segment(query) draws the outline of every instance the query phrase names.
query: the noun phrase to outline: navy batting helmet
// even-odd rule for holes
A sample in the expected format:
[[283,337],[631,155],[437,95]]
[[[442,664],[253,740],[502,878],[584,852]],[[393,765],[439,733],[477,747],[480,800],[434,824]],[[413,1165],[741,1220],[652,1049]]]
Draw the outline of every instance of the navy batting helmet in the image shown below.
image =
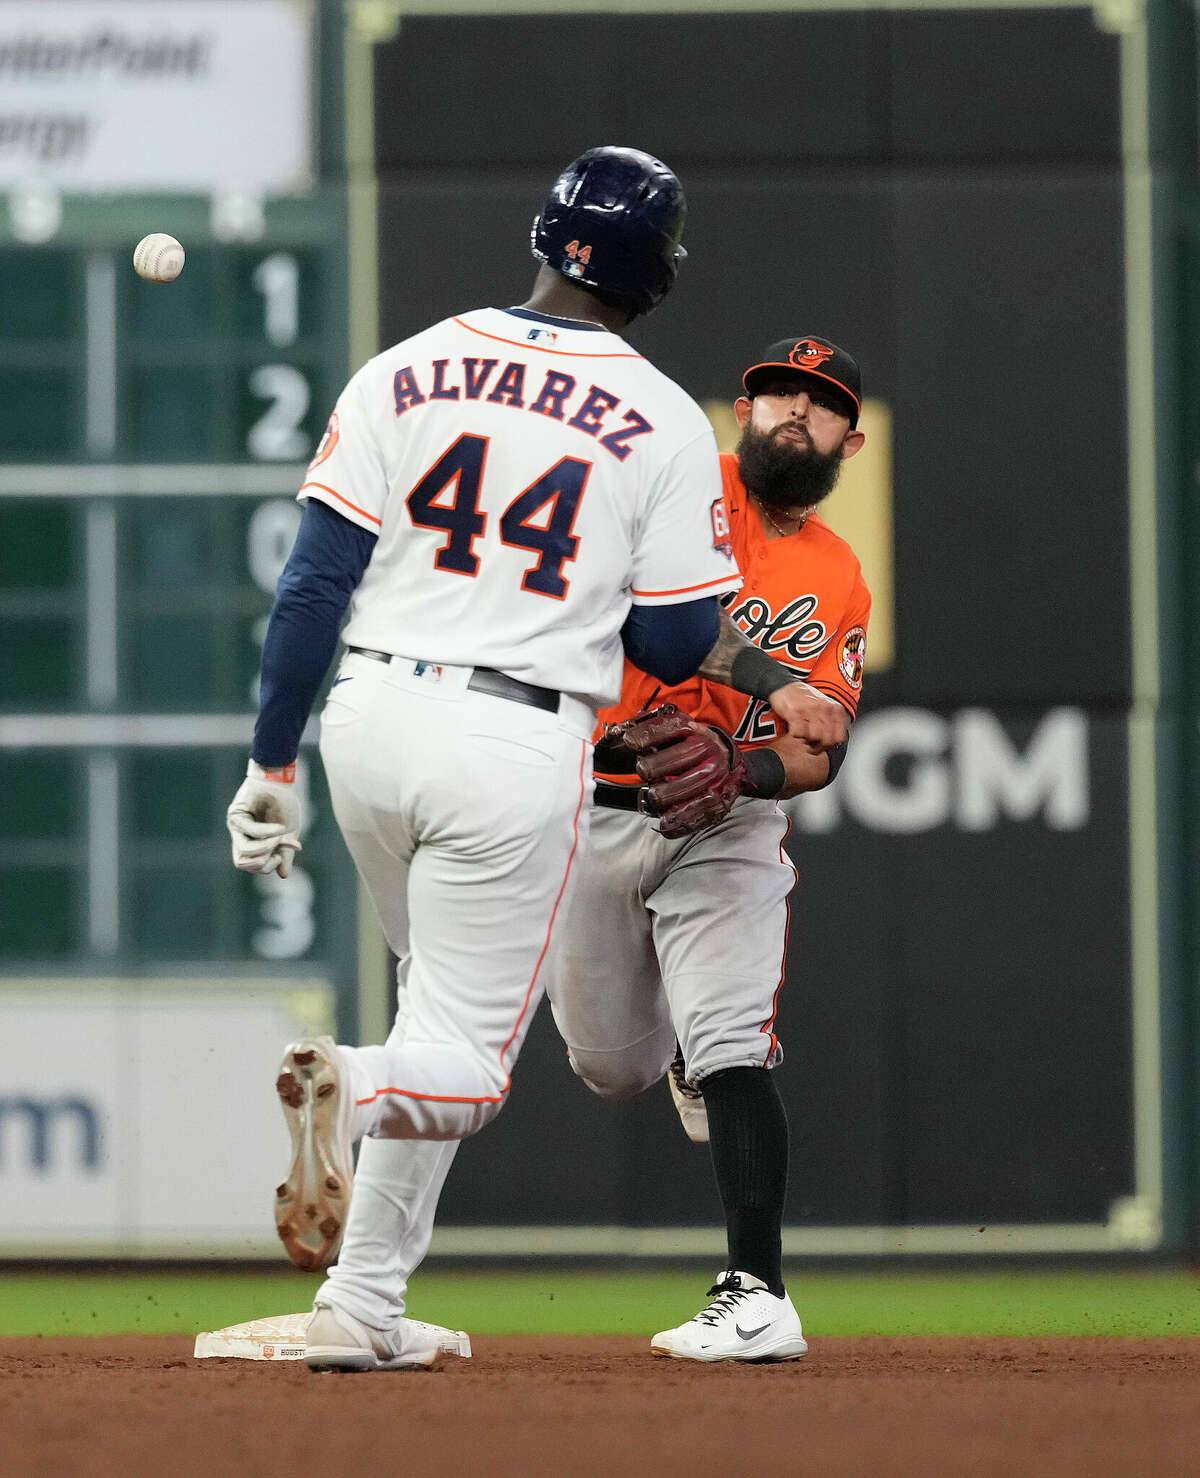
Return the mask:
[[664,163],[638,149],[609,146],[591,149],[574,161],[558,178],[543,209],[533,224],[531,240],[533,255],[569,279],[628,305],[636,313],[650,312],[670,290],[685,251],[679,243],[687,208],[679,180]]

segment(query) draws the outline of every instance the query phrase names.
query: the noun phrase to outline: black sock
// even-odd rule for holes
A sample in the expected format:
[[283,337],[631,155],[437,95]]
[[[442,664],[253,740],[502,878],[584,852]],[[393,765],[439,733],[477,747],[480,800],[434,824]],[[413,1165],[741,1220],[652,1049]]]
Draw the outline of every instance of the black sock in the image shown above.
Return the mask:
[[699,1083],[708,1114],[711,1156],[727,1224],[729,1267],[761,1279],[775,1296],[782,1296],[781,1231],[788,1167],[788,1128],[785,1110],[769,1070],[740,1066],[719,1072]]

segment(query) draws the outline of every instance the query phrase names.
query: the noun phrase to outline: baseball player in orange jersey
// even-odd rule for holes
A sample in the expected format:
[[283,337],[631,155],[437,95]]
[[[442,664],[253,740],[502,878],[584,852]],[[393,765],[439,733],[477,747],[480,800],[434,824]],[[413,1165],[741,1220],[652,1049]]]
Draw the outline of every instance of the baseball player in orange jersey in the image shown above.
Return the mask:
[[[288,1047],[275,1085],[292,1139],[292,1162],[275,1195],[276,1227],[293,1262],[314,1270],[342,1256],[317,1296],[305,1360],[312,1369],[373,1370],[431,1363],[445,1345],[404,1315],[407,1281],[429,1244],[438,1196],[458,1141],[485,1126],[506,1101],[513,1065],[544,986],[543,965],[575,858],[585,842],[592,786],[591,741],[598,710],[619,692],[623,651],[671,683],[699,669],[767,699],[793,732],[824,746],[842,738],[822,699],[723,620],[717,597],[742,583],[719,527],[720,485],[715,439],[700,407],[620,337],[627,324],[662,301],[677,275],[685,210],[680,182],[662,162],[634,149],[591,149],[561,174],[533,225],[532,249],[541,264],[529,299],[519,307],[475,309],[438,322],[371,359],[346,385],[299,495],[306,511],[276,595],[263,649],[260,707],[246,779],[226,812],[235,866],[286,875],[301,842],[294,762],[304,722],[332,657],[348,603],[347,651],[321,716],[321,752],[337,822],[399,962],[397,1021],[385,1044],[351,1047],[318,1037]],[[352,1145],[363,1139],[354,1193]]]
[[[824,754],[780,732],[764,705],[697,676],[668,689],[627,661],[621,701],[601,715],[607,725],[629,727],[651,704],[665,702],[732,737],[731,762],[741,778],[711,824],[682,837],[669,809],[654,803],[656,787],[603,771],[611,744],[619,750],[622,727],[596,745],[597,796],[587,846],[573,875],[564,928],[556,934],[548,995],[574,1071],[603,1098],[629,1098],[667,1075],[686,1131],[696,1141],[708,1140],[727,1222],[728,1262],[699,1315],[651,1340],[653,1353],[702,1361],[795,1359],[806,1352],[801,1323],[782,1281],[781,1233],[788,1155],[787,1118],[770,1074],[783,1055],[773,1027],[785,960],[789,896],[797,873],[782,847],[790,824],[775,801],[824,786],[835,777],[845,746]],[[737,455],[721,457],[728,537],[745,581],[740,591],[722,600],[735,625],[854,718],[861,687],[870,598],[855,554],[813,509],[833,486],[842,462],[862,447],[860,375],[852,357],[815,335],[778,341],[744,375],[745,396],[734,405],[742,436]],[[664,815],[660,826],[633,807]]]

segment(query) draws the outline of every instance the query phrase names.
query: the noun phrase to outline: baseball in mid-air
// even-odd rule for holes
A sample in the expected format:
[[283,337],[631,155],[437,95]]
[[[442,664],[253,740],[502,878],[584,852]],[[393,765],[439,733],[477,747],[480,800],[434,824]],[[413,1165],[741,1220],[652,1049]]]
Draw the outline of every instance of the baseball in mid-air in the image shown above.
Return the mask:
[[136,272],[145,280],[164,283],[174,281],[183,270],[185,255],[183,247],[177,239],[167,233],[151,233],[140,241],[134,251],[133,261]]

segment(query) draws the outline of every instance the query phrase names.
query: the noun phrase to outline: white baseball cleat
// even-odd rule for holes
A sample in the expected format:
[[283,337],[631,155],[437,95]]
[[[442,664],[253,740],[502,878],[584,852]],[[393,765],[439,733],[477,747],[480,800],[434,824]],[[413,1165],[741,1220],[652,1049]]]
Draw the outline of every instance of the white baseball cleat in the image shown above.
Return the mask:
[[654,1335],[650,1351],[655,1355],[706,1362],[734,1361],[755,1362],[787,1361],[800,1358],[808,1351],[799,1316],[786,1292],[781,1298],[772,1295],[763,1281],[743,1272],[725,1271],[709,1293],[711,1301],[702,1311],[681,1326]]
[[446,1354],[470,1359],[471,1349],[468,1334],[402,1317],[392,1329],[382,1330],[367,1326],[343,1311],[318,1303],[308,1328],[304,1360],[310,1370],[354,1372],[434,1367]]
[[292,1160],[286,1179],[276,1188],[275,1217],[278,1233],[292,1263],[306,1271],[320,1270],[332,1263],[338,1252],[349,1207],[353,1174],[352,1126],[354,1103],[338,1048],[330,1036],[321,1036],[291,1044],[286,1050],[275,1085],[292,1141]]
[[701,1091],[686,1080],[682,1052],[678,1051],[668,1070],[667,1079],[672,1099],[686,1134],[692,1142],[701,1144],[709,1142],[709,1129],[706,1106]]

